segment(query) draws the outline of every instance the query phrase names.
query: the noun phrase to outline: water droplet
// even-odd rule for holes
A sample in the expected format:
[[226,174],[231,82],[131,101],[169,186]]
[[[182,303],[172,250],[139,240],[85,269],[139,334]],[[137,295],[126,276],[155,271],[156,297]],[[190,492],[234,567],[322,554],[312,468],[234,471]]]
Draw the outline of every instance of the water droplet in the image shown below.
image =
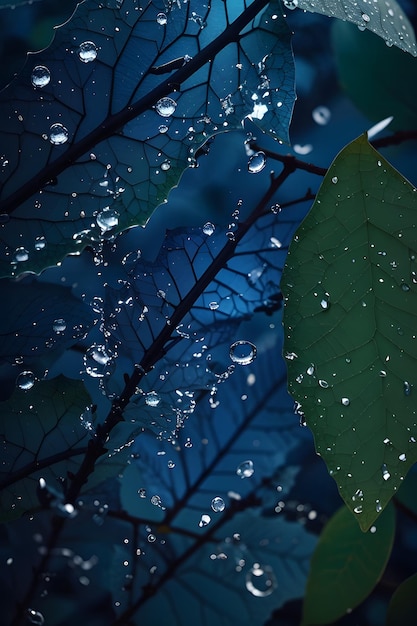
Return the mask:
[[381,468],[382,474],[382,476],[385,481],[389,480],[391,476],[387,468],[387,465],[385,464],[383,464]]
[[166,161],[162,163],[161,166],[160,165],[162,171],[168,171],[171,167],[171,165],[169,161]]
[[49,84],[51,77],[49,69],[47,67],[40,65],[34,67],[31,76],[31,81],[33,86],[38,88],[42,88]]
[[401,454],[400,454],[398,458],[399,458],[400,461],[405,462],[406,460],[406,455],[407,454],[403,453]]
[[404,381],[403,390],[404,388],[404,395],[409,396],[411,393],[411,385],[408,381]]
[[221,512],[225,510],[225,504],[224,499],[218,496],[214,498],[213,498],[211,503],[211,507],[214,512]]
[[383,378],[387,376],[387,372],[384,370],[380,370],[380,374],[379,372],[380,377],[384,377]]
[[113,369],[113,362],[110,355],[106,350],[105,346],[96,344],[93,344],[86,352],[84,356],[84,364],[86,373],[94,378],[102,378],[111,374]]
[[139,497],[142,498],[146,498],[146,490],[144,488],[140,488],[138,491]]
[[239,465],[236,470],[236,474],[243,479],[251,477],[254,473],[254,465],[252,460],[246,460]]
[[60,123],[56,123],[51,125],[50,129],[49,138],[50,142],[54,145],[61,145],[67,142],[69,138],[69,133],[66,127]]
[[167,17],[165,13],[161,12],[157,14],[156,19],[156,20],[159,25],[166,25],[167,23]]
[[327,107],[323,106],[319,106],[314,109],[312,113],[313,120],[318,124],[321,125],[325,125],[329,122],[331,115],[330,111]]
[[231,360],[235,363],[242,365],[248,365],[253,362],[257,355],[257,349],[255,345],[249,341],[242,340],[234,342],[230,347],[229,354]]
[[295,379],[297,383],[301,384],[303,380],[303,374],[299,374],[296,378],[297,379]]
[[38,626],[42,626],[43,625],[45,621],[44,617],[41,612],[35,610],[31,608],[27,609],[27,615],[30,622]]
[[160,404],[161,399],[160,395],[155,391],[151,391],[146,394],[145,401],[146,404],[151,407],[156,407]]
[[203,514],[199,522],[199,527],[204,527],[208,525],[211,521],[211,517],[209,515],[205,514]]
[[310,376],[314,375],[315,369],[314,364],[312,364],[307,368],[306,373]]
[[379,500],[376,500],[376,512],[380,513],[381,512],[383,507],[381,506],[383,505],[381,505]]
[[264,152],[260,151],[253,154],[250,158],[248,162],[248,171],[251,173],[258,173],[263,170],[266,164],[266,158]]
[[365,23],[369,23],[370,21],[370,17],[369,15],[364,13],[363,15],[362,13],[362,19]]
[[96,218],[97,225],[100,227],[102,234],[110,230],[118,225],[119,221],[119,212],[109,207],[105,207],[102,211],[100,211]]
[[170,117],[175,111],[177,104],[174,100],[168,97],[163,97],[155,104],[155,109],[158,114],[163,117]]
[[79,45],[78,50],[78,55],[80,60],[84,63],[88,63],[94,61],[97,57],[98,49],[95,43],[91,41],[85,41]]
[[156,540],[156,536],[154,534],[150,533],[147,537],[147,541],[150,543],[154,543]]
[[338,182],[338,178],[337,176],[333,176],[331,180],[333,184],[337,184]]
[[410,290],[410,286],[408,284],[404,283],[401,284],[401,289],[405,292],[411,291]]
[[272,594],[277,585],[275,577],[272,568],[268,566],[262,566],[256,562],[246,575],[246,588],[254,597],[265,597]]
[[297,8],[298,7],[299,1],[297,0],[283,0],[283,3],[285,7],[291,10],[293,10]]
[[321,379],[319,379],[318,383],[320,387],[324,388],[322,389],[327,389],[329,387],[329,383],[325,380]]
[[28,260],[29,258],[29,252],[23,247],[18,247],[15,251],[13,255],[13,262],[23,262]]
[[350,401],[349,398],[345,397],[342,397],[341,400],[342,405],[344,406],[348,406],[350,405]]
[[170,459],[167,463],[167,467],[170,469],[173,469],[175,466],[175,462],[171,460]]
[[220,306],[218,302],[213,301],[208,304],[210,310],[217,310],[219,307]]
[[61,333],[65,331],[67,326],[65,321],[63,318],[59,318],[59,319],[54,320],[53,324],[53,328],[54,332],[59,333]]
[[161,498],[159,495],[156,494],[151,497],[151,504],[158,507],[161,507],[162,503]]
[[160,125],[158,129],[159,131],[159,133],[164,134],[168,131],[168,126],[166,125]]
[[276,203],[270,207],[271,212],[276,215],[277,214],[281,212],[282,208],[280,204]]
[[45,249],[47,244],[44,236],[40,236],[36,238],[34,246],[37,251]]
[[32,371],[27,370],[22,372],[17,376],[16,381],[16,385],[18,388],[26,391],[31,389],[35,385],[36,377]]
[[353,510],[355,514],[361,514],[363,510],[363,506],[361,505],[356,506]]
[[215,225],[210,222],[206,222],[203,227],[203,233],[209,236],[213,235],[213,234],[215,230]]
[[328,310],[330,307],[330,302],[328,298],[326,297],[327,298],[323,298],[320,303],[322,309],[324,310]]

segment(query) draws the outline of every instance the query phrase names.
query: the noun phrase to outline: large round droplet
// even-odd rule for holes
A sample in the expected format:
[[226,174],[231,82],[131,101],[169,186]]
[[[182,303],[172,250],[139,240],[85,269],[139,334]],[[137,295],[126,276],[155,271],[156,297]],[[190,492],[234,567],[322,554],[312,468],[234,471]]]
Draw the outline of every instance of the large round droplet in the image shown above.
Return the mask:
[[248,365],[253,362],[256,357],[257,353],[257,349],[255,345],[249,341],[241,340],[233,343],[230,347],[229,354],[232,361],[240,365]]
[[176,108],[177,104],[174,100],[168,97],[164,97],[159,100],[155,105],[155,109],[158,114],[163,117],[170,117],[174,112]]
[[208,525],[211,521],[211,517],[209,515],[205,514],[203,514],[199,522],[199,527],[204,527]]
[[17,263],[27,261],[29,258],[29,252],[23,247],[18,247],[15,251],[13,255],[12,261]]
[[215,229],[215,225],[210,222],[206,222],[203,227],[203,233],[207,235],[207,236],[211,236],[214,233]]
[[67,128],[60,123],[56,123],[52,125],[51,124],[49,138],[50,142],[54,145],[60,145],[65,143],[68,141],[69,135]]
[[167,23],[167,17],[165,13],[161,12],[157,14],[156,20],[159,25],[166,25]]
[[100,211],[96,218],[97,225],[101,228],[102,234],[112,229],[118,225],[119,221],[119,214],[116,210],[109,207],[105,207],[102,211]]
[[214,512],[221,512],[225,510],[225,504],[224,500],[221,497],[217,496],[216,497],[212,499],[211,506],[211,507]]
[[251,477],[254,473],[254,465],[252,460],[246,460],[239,465],[236,470],[236,474],[243,479]]
[[275,577],[272,568],[269,566],[262,566],[256,562],[246,575],[246,587],[249,592],[256,597],[265,597],[272,594],[277,585]]
[[33,86],[38,88],[42,88],[49,84],[51,77],[49,69],[45,66],[39,65],[34,67],[31,76],[31,81]]
[[94,61],[97,57],[98,49],[95,43],[91,41],[85,41],[79,45],[78,52],[79,59],[84,63],[88,63]]
[[94,378],[102,378],[111,374],[113,369],[113,361],[103,345],[93,344],[86,352],[84,356],[84,364],[86,373]]
[[264,153],[260,151],[253,154],[250,158],[248,162],[248,171],[251,173],[258,173],[263,170],[266,164],[266,157]]
[[65,331],[66,329],[66,323],[64,319],[63,318],[59,318],[59,319],[54,320],[53,325],[53,330],[57,333],[61,333]]
[[155,391],[151,391],[146,394],[145,401],[146,404],[151,407],[156,407],[160,404],[161,399],[160,395]]
[[27,370],[22,372],[17,376],[16,381],[16,386],[20,389],[27,391],[31,389],[35,385],[36,377],[32,371]]

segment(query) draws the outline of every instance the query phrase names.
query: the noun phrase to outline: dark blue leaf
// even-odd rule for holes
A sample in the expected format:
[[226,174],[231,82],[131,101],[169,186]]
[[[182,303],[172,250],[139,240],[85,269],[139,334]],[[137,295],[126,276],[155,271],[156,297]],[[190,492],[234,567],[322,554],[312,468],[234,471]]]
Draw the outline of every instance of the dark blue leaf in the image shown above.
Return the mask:
[[[28,270],[37,272],[61,259],[70,252],[79,252],[89,243],[105,239],[134,224],[144,224],[155,207],[165,199],[187,165],[194,165],[198,149],[212,134],[241,127],[244,118],[249,117],[262,129],[287,142],[294,98],[294,71],[289,30],[283,18],[280,2],[261,0],[206,4],[201,0],[183,3],[156,1],[139,7],[135,0],[91,1],[80,4],[73,19],[58,31],[51,47],[37,56],[31,56],[22,74],[2,94],[0,129],[4,137],[0,166],[3,226],[0,253],[2,275],[15,275]],[[36,240],[43,237],[48,245],[36,249]]]

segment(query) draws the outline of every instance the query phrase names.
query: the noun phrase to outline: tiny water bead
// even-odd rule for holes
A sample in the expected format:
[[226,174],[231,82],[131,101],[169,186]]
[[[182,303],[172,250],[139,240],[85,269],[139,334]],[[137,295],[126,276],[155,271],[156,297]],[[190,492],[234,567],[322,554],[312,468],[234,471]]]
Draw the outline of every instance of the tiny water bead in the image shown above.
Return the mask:
[[78,56],[80,60],[84,63],[88,63],[94,61],[97,57],[98,49],[95,43],[91,41],[85,41],[79,45],[78,50]]
[[403,388],[405,397],[406,396],[410,396],[411,394],[411,385],[408,381],[404,381]]
[[215,231],[215,226],[214,224],[210,222],[206,222],[203,227],[203,233],[208,236],[212,236]]
[[27,611],[27,615],[29,622],[36,625],[37,626],[42,626],[46,622],[42,613],[34,609],[28,607]]
[[215,512],[221,512],[225,510],[225,503],[222,497],[216,496],[216,497],[212,499],[211,506],[212,510]]
[[49,70],[46,66],[38,65],[33,68],[31,76],[31,82],[34,87],[38,88],[42,88],[49,84],[51,79],[51,75]]
[[387,468],[387,465],[384,463],[381,468],[382,476],[382,477],[385,481],[389,480],[391,476],[390,473]]
[[272,594],[277,586],[276,580],[272,568],[269,566],[262,566],[258,563],[254,563],[253,567],[247,572],[245,584],[248,591],[255,597],[266,597]]
[[109,375],[112,371],[112,367],[113,363],[110,355],[106,350],[105,346],[96,344],[93,344],[86,352],[84,356],[84,364],[86,373],[94,378],[102,378]]
[[263,170],[266,164],[266,157],[264,152],[260,151],[254,153],[250,158],[248,162],[248,171],[251,173],[258,173]]
[[242,365],[248,365],[253,362],[257,355],[257,350],[256,346],[252,342],[244,340],[240,340],[231,344],[229,351],[229,355],[231,360],[235,363]]
[[342,405],[344,406],[348,406],[350,405],[350,401],[349,398],[345,397],[342,397],[341,400]]
[[168,97],[164,97],[159,100],[155,105],[155,109],[158,114],[163,117],[170,117],[175,111],[177,104],[174,100]]
[[12,258],[12,261],[18,263],[27,261],[29,258],[29,252],[23,247],[18,247],[15,251]]
[[45,249],[47,245],[47,244],[46,240],[44,236],[40,236],[36,238],[34,246],[35,248],[35,250],[39,251]]
[[318,124],[321,125],[326,125],[329,121],[331,117],[331,115],[330,111],[327,107],[323,106],[319,106],[314,109],[312,113],[313,120]]
[[297,0],[283,0],[283,3],[285,7],[291,10],[295,10],[298,6],[299,5],[299,1]]
[[156,540],[156,536],[154,534],[150,533],[147,537],[147,541],[150,543],[154,543]]
[[119,214],[116,210],[109,207],[105,207],[102,211],[100,211],[96,218],[97,225],[100,227],[102,234],[109,231],[118,225],[119,221]]
[[157,14],[156,19],[156,20],[159,25],[166,25],[167,23],[167,17],[165,13],[161,12]]
[[30,390],[35,384],[36,378],[33,372],[29,370],[25,370],[18,375],[16,379],[16,386],[20,389],[26,391]]
[[236,474],[242,479],[251,477],[254,473],[254,465],[252,460],[247,460],[239,464],[239,465],[236,470]]
[[211,521],[211,517],[207,514],[203,514],[198,524],[200,528],[203,527],[207,526]]
[[159,133],[164,134],[168,131],[168,126],[166,125],[160,125],[158,129]]
[[213,311],[218,309],[220,305],[219,304],[218,302],[214,301],[213,301],[209,303],[209,309]]
[[171,165],[169,161],[166,161],[161,164],[161,170],[164,171],[168,171],[171,167]]
[[52,145],[61,145],[67,142],[69,138],[69,133],[66,127],[59,123],[55,123],[50,126],[49,139]]
[[146,394],[145,398],[145,402],[148,406],[152,407],[156,407],[160,404],[161,399],[160,395],[155,391],[151,391]]
[[53,325],[53,327],[52,325],[54,332],[59,333],[61,333],[65,331],[67,326],[65,320],[62,318],[61,318],[54,320]]
[[338,178],[337,176],[333,176],[331,180],[333,184],[337,184],[338,182]]

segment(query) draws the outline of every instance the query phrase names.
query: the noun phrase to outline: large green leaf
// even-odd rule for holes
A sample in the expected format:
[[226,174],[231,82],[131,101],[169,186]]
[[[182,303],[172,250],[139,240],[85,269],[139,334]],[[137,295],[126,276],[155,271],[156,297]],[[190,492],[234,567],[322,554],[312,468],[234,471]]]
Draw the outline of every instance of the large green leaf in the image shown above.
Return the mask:
[[355,103],[368,117],[376,122],[390,116],[394,116],[390,128],[398,130],[415,129],[417,125],[417,110],[415,105],[417,98],[417,58],[404,54],[397,48],[388,48],[381,39],[368,32],[361,33],[351,24],[335,20],[332,29],[332,41],[341,84]]
[[417,47],[413,28],[407,17],[396,0],[375,0],[371,1],[363,0],[283,0],[285,6],[289,8],[298,8],[315,13],[319,13],[353,23],[361,30],[368,30],[383,38],[388,46],[394,45],[403,50],[417,57]]
[[0,404],[0,432],[2,456],[2,462],[0,474],[0,520],[13,519],[34,508],[39,506],[39,479],[43,478],[46,483],[45,489],[50,495],[56,492],[55,504],[60,511],[60,495],[69,470],[76,471],[81,457],[85,452],[90,436],[88,424],[80,418],[90,401],[82,382],[60,377],[49,381],[39,381],[29,391],[17,388],[10,399]]
[[391,552],[395,531],[395,511],[392,503],[369,532],[362,533],[347,509],[343,507],[332,517],[323,532],[312,558],[304,603],[302,626],[333,623],[363,601],[376,585],[382,575]]
[[414,575],[405,580],[397,589],[393,595],[387,613],[386,626],[395,626],[399,625],[404,626],[415,626],[417,610],[417,574]]
[[347,146],[338,156],[329,169],[311,211],[298,230],[289,252],[282,282],[285,304],[284,324],[290,392],[301,405],[308,425],[314,431],[316,450],[323,456],[344,500],[357,517],[362,529],[367,530],[388,502],[417,458],[416,377],[417,342],[416,335],[417,293],[417,192],[362,136]]

